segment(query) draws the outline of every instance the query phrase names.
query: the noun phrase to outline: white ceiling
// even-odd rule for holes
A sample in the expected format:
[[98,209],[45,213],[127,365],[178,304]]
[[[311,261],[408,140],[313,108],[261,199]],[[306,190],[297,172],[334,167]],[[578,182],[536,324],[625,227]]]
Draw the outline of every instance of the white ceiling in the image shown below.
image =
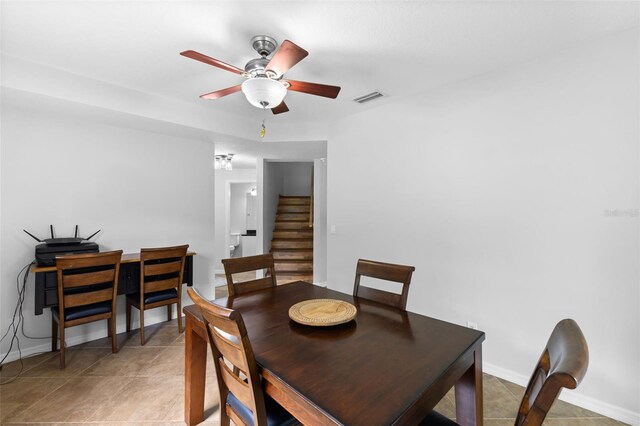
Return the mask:
[[330,2],[240,2],[151,2],[97,1],[49,2],[2,1],[1,50],[5,54],[133,89],[191,102],[252,119],[262,119],[262,111],[249,105],[240,92],[212,102],[199,99],[200,94],[235,85],[243,80],[240,76],[182,57],[180,51],[193,49],[240,67],[256,56],[248,41],[255,34],[268,34],[280,42],[287,37],[309,51],[309,56],[286,74],[288,78],[343,86],[337,101],[291,92],[285,98],[291,111],[270,119],[276,122],[325,123],[382,103],[384,98],[362,107],[351,99],[376,89],[390,96],[388,100],[437,87],[511,63],[532,58],[577,42],[638,26],[638,3],[597,1],[485,2]]

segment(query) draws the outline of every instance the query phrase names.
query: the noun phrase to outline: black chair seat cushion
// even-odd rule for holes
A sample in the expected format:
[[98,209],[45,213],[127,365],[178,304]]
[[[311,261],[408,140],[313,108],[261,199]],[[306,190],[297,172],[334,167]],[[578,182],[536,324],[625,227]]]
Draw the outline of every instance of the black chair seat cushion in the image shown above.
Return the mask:
[[[145,296],[144,303],[149,304],[171,299],[177,298],[177,293],[176,289],[169,289],[150,293],[146,293]],[[140,299],[140,293],[137,293],[128,295],[129,298],[134,301],[139,303]]]
[[[264,395],[268,426],[288,426],[297,424],[297,420],[281,406],[266,394]],[[243,404],[229,391],[227,399],[227,402],[232,408],[244,421],[248,425],[253,425],[253,412]]]
[[[69,321],[87,317],[100,314],[107,313],[111,312],[111,301],[106,301],[102,302],[96,303],[95,304],[73,307],[69,308],[65,308],[65,316],[64,320]],[[57,306],[51,308],[56,314],[59,318],[59,310]]]
[[458,424],[450,419],[435,411],[433,411],[424,418],[420,424],[420,426],[458,426]]

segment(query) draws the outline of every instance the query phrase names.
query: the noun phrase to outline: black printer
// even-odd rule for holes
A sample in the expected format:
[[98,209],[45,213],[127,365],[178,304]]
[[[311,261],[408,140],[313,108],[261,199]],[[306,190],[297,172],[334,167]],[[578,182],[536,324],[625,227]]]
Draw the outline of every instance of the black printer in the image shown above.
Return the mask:
[[52,225],[50,225],[51,234],[51,238],[42,240],[25,230],[23,231],[42,244],[35,245],[35,259],[38,266],[55,266],[55,257],[59,255],[81,254],[90,253],[95,253],[99,252],[99,247],[97,243],[88,241],[100,231],[100,229],[86,238],[78,237],[78,226],[76,225],[74,237],[60,238],[55,238]]

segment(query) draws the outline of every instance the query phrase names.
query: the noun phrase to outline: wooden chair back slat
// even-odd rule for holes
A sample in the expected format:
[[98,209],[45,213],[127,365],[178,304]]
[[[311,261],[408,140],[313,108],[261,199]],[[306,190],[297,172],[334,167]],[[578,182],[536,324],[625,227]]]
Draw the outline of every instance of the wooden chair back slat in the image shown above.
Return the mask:
[[386,305],[395,307],[402,308],[402,298],[401,294],[392,293],[382,290],[361,286],[359,286],[357,294],[358,297],[382,303]]
[[219,359],[220,370],[222,374],[222,379],[230,392],[241,402],[247,407],[251,407],[254,403],[251,389],[247,383],[245,382],[229,368],[223,359]]
[[181,258],[186,255],[186,251],[190,245],[186,245],[176,246],[171,247],[149,248],[142,248],[141,250],[140,257],[141,261],[156,260],[160,259],[177,258]]
[[116,265],[116,259],[119,266],[122,253],[122,250],[108,252],[73,255],[56,256],[56,269],[64,271],[71,269],[75,269],[91,267],[108,266]]
[[65,308],[69,308],[93,304],[97,303],[111,300],[113,297],[113,289],[110,287],[104,289],[81,293],[64,295],[64,302]]
[[564,319],[557,324],[553,331],[533,373],[522,400],[516,420],[515,426],[538,426],[542,424],[548,412],[563,388],[575,389],[582,380],[587,371],[589,358],[587,343],[577,323],[571,319]]
[[[225,270],[228,292],[230,297],[246,293],[276,286],[277,282],[273,257],[271,253],[259,255],[237,258],[222,259],[222,262]],[[234,282],[233,275],[240,273],[260,270],[267,269],[267,277],[261,278],[240,283]]]
[[[223,404],[230,392],[253,413],[253,425],[259,425],[267,424],[266,411],[260,377],[254,355],[241,314],[237,311],[216,305],[206,300],[193,288],[187,288],[188,294],[200,309],[207,329],[215,366],[220,398]],[[227,403],[225,410],[234,421],[240,420],[240,416],[236,415]],[[240,377],[238,369],[243,371],[246,378],[246,382]],[[226,364],[225,360],[235,367],[232,371]],[[238,356],[242,357],[243,362],[237,361]],[[220,330],[228,335],[227,337],[217,331]]]
[[157,292],[158,291],[167,290],[173,288],[179,288],[181,284],[178,277],[172,277],[174,278],[163,279],[165,280],[147,281],[145,284],[145,293]]
[[106,283],[114,281],[115,277],[115,269],[109,269],[107,270],[76,274],[70,274],[65,276],[62,284],[64,288],[71,288]]
[[149,264],[145,265],[145,276],[151,276],[169,274],[174,273],[178,273],[182,267],[182,263],[179,261],[172,262],[155,264]]
[[[408,296],[409,287],[415,267],[410,266],[386,263],[368,260],[359,259],[357,264],[353,295],[371,300],[405,310]],[[360,285],[361,276],[367,276],[373,278],[389,281],[402,283],[402,290],[400,294],[393,293],[363,286]]]
[[245,373],[247,370],[246,361],[241,348],[237,345],[233,343],[227,338],[223,336],[214,328],[210,330],[214,343],[223,357],[229,361],[233,365]]
[[234,288],[234,295],[239,295],[267,288],[273,287],[273,279],[270,277],[266,277],[258,279],[244,282],[242,282],[233,284]]

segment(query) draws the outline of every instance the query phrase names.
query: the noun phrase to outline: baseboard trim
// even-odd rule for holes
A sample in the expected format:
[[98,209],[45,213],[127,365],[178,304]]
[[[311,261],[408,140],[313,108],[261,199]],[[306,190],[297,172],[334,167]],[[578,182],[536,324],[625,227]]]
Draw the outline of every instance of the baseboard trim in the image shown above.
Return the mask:
[[[67,348],[70,347],[107,337],[106,325],[103,330],[99,330],[86,334],[66,338]],[[47,343],[26,348],[21,350],[22,358],[26,358],[30,356],[44,353],[51,352],[51,338],[41,340]],[[166,321],[166,311],[163,309],[161,314],[156,315],[145,313],[145,323],[147,326]],[[4,362],[7,363],[20,359],[20,353],[17,349],[10,352]],[[117,324],[117,328],[116,333],[122,333],[126,332],[126,325],[123,320],[121,324]],[[133,320],[132,329],[135,330],[140,327]],[[31,340],[23,336],[19,336],[22,341]],[[0,358],[1,360],[7,353],[1,353]],[[186,306],[192,303],[188,303],[182,306]],[[137,317],[134,314],[134,319]],[[175,319],[175,311],[174,316]]]
[[[633,426],[640,426],[640,413],[636,413],[618,406],[603,402],[599,400],[579,394],[576,390],[569,392],[562,392],[559,399],[566,402],[597,413],[602,415]],[[483,363],[483,371],[488,374],[506,380],[524,387],[528,384],[529,377],[514,372],[488,363]]]

